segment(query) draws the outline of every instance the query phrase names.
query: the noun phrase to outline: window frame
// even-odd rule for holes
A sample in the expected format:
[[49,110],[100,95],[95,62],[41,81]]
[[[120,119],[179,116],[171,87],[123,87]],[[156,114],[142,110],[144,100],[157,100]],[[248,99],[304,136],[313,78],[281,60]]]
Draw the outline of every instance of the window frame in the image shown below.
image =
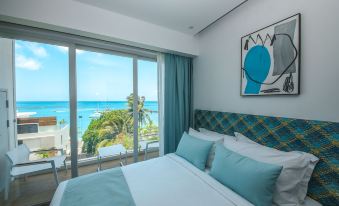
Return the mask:
[[[5,38],[12,39],[14,46],[16,40],[28,41],[66,47],[68,48],[69,66],[69,91],[70,125],[71,155],[71,167],[72,177],[78,177],[78,145],[77,122],[77,79],[76,56],[76,49],[79,49],[121,56],[129,57],[133,59],[133,83],[134,105],[133,111],[134,127],[134,132],[133,136],[134,142],[133,156],[134,162],[138,162],[138,114],[137,110],[138,98],[138,60],[142,60],[156,62],[159,64],[158,57],[160,53],[152,50],[125,45],[104,40],[98,39],[72,34],[49,30],[45,29],[22,25],[0,21],[0,37]],[[16,101],[15,92],[16,94],[15,64],[15,60],[13,63],[12,70],[13,74],[14,101]],[[17,140],[16,119],[15,120],[15,143],[17,145]],[[16,116],[16,105],[14,102],[14,119]],[[159,77],[157,77],[158,84],[158,95],[159,93]],[[84,163],[92,160],[84,159]],[[13,55],[16,52],[13,46]],[[158,104],[158,111],[161,108]]]

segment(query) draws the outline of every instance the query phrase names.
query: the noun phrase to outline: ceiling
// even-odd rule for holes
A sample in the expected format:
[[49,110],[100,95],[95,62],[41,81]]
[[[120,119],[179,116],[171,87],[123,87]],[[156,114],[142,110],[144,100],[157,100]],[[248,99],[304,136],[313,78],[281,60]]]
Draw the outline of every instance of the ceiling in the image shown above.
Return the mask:
[[138,19],[184,33],[192,35],[196,34],[207,26],[233,9],[242,3],[248,0],[94,0],[74,0],[76,1],[107,10]]

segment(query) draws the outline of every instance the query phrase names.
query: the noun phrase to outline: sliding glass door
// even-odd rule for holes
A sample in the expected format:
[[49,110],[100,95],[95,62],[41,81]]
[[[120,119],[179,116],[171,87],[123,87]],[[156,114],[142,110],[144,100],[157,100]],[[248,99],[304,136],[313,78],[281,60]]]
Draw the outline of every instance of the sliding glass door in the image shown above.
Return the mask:
[[[104,50],[86,48],[76,49],[77,109],[78,163],[80,175],[93,172],[100,170],[147,159],[159,156],[158,101],[158,84],[157,65],[156,61],[140,60],[133,56],[123,55]],[[93,167],[81,170],[81,166],[89,162],[92,161]]]
[[[125,161],[126,155],[133,154],[133,131],[134,133],[133,123],[133,58],[115,55],[98,51],[82,50],[77,49],[76,53],[77,87],[77,96],[78,102],[77,106],[78,148],[78,155],[79,165],[81,165],[81,161],[94,157],[100,164],[106,160],[118,157],[119,161],[111,162],[103,165],[101,169],[108,167],[119,166],[121,157],[123,163],[126,164],[127,160]],[[91,171],[85,171],[84,173],[97,171],[94,166]]]
[[[16,71],[17,121],[17,138],[20,144],[25,143],[30,149],[63,148],[63,153],[67,155],[67,160],[70,160],[71,148],[70,126],[75,123],[70,119],[70,114],[76,114],[77,147],[72,150],[77,149],[77,167],[91,162],[94,166],[79,173],[82,174],[97,171],[100,163],[99,159],[104,161],[108,160],[113,161],[107,167],[117,166],[121,163],[125,164],[150,158],[159,155],[159,142],[158,87],[157,61],[140,59],[131,55],[123,55],[110,51],[83,47],[76,49],[74,61],[76,85],[69,84],[69,55],[69,47],[24,41],[16,41],[15,48]],[[77,111],[70,110],[69,92],[73,89],[69,87],[76,87]],[[44,153],[37,157],[46,157],[53,154]],[[101,157],[101,150],[105,154]],[[107,152],[104,148],[110,148]]]
[[138,60],[138,93],[139,97],[138,118],[138,132],[140,149],[144,154],[144,160],[155,157],[159,156],[159,115],[158,92],[158,75],[157,62],[148,60]]
[[[15,67],[16,89],[16,109],[17,131],[17,139],[20,144],[26,144],[31,151],[36,150],[54,148],[62,149],[63,153],[70,155],[70,139],[69,135],[70,113],[69,107],[68,60],[68,52],[66,47],[57,46],[49,44],[17,40],[15,43]],[[55,155],[53,151],[49,152],[44,152],[35,154],[34,158],[47,157]]]

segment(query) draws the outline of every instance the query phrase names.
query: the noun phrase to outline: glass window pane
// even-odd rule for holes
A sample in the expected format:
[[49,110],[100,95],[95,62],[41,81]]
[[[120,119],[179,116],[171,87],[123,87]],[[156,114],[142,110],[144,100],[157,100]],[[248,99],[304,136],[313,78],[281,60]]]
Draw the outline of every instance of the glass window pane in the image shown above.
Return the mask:
[[145,155],[144,159],[154,158],[159,156],[159,130],[158,97],[158,85],[157,62],[148,61],[142,60],[138,60],[138,85],[139,105],[138,109],[139,115],[139,148],[143,151]]
[[[97,171],[97,156],[102,157],[103,165],[101,169],[110,168],[115,166],[119,166],[120,158],[124,157],[126,152],[129,154],[133,153],[133,104],[130,104],[130,98],[133,92],[133,60],[132,58],[103,53],[81,50],[77,50],[77,72],[78,114],[79,164],[79,175]],[[90,158],[95,161],[92,168],[81,169],[81,161]]]

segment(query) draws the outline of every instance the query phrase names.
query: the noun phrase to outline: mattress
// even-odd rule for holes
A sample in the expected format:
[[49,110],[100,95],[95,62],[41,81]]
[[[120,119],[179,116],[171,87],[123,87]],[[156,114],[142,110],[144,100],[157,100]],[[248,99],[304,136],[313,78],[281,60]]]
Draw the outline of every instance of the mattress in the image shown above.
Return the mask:
[[[165,206],[181,205],[190,206],[204,206],[208,205],[219,206],[248,206],[252,205],[251,203],[217,181],[208,174],[208,172],[201,171],[182,158],[174,154],[170,154],[165,156],[121,167],[132,196],[137,206],[156,206],[160,205]],[[59,206],[65,189],[67,185],[68,181],[64,181],[58,186],[51,203],[52,206]],[[318,206],[321,205],[308,197],[304,206]]]

